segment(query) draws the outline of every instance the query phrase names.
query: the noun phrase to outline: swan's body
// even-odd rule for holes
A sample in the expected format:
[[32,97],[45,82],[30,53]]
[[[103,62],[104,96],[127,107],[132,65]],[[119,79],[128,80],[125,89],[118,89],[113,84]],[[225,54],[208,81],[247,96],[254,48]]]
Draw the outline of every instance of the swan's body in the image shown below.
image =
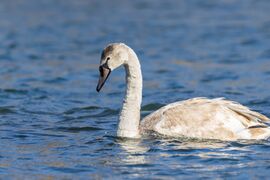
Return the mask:
[[265,116],[259,113],[252,111],[248,108],[238,103],[220,98],[215,99],[197,98],[187,100],[173,103],[165,106],[147,116],[140,122],[140,113],[142,94],[142,75],[139,61],[134,51],[123,43],[115,43],[107,46],[102,53],[100,71],[101,75],[97,88],[98,92],[102,87],[110,73],[113,70],[121,65],[124,65],[126,72],[126,83],[127,81],[126,95],[123,103],[123,107],[120,115],[117,133],[119,137],[137,138],[149,131],[153,131],[163,135],[174,137],[179,137],[181,136],[197,138],[228,140],[247,139],[266,139],[270,137],[270,128],[267,123],[269,123],[269,119]]
[[140,126],[141,132],[152,130],[164,135],[176,137],[177,136],[184,136],[198,138],[227,140],[248,139],[267,139],[270,135],[270,130],[264,122],[268,122],[268,118],[259,113],[250,110],[246,107],[240,104],[220,98],[215,99],[195,98],[170,104],[154,112],[143,119]]

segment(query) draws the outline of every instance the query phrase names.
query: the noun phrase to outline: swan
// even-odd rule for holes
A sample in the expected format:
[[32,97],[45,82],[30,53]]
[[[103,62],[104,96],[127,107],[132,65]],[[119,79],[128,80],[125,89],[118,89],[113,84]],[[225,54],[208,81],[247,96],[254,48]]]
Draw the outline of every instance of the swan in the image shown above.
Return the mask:
[[95,90],[100,91],[112,71],[122,65],[125,67],[126,75],[126,91],[124,100],[118,123],[117,136],[127,138],[139,138],[146,133],[153,132],[170,137],[182,137],[206,139],[215,139],[232,141],[242,139],[268,139],[270,135],[269,119],[265,116],[246,107],[236,102],[227,100],[223,98],[208,99],[203,97],[194,98],[169,104],[159,109],[147,116],[140,122],[140,113],[142,97],[142,74],[139,60],[136,54],[130,47],[123,43],[113,43],[106,46],[101,55],[99,70],[100,74],[98,84]]

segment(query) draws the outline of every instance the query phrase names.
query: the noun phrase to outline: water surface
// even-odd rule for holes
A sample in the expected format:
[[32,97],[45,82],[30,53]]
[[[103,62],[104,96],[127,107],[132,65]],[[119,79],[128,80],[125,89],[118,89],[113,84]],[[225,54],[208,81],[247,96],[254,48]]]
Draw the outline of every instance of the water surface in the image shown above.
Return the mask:
[[250,141],[226,142],[189,139],[173,139],[151,136],[137,141],[116,139],[115,135],[118,117],[124,93],[125,81],[123,67],[113,73],[100,94],[95,92],[98,75],[98,65],[101,51],[109,42],[125,42],[137,52],[141,61],[144,81],[142,117],[163,105],[176,101],[199,96],[210,97],[223,97],[237,101],[270,117],[270,18],[269,14],[270,4],[268,0],[228,0],[212,1],[186,0],[182,1],[172,0],[129,1],[119,0],[112,1],[100,0],[44,0],[39,1],[31,0],[1,0],[0,7],[0,135],[1,140],[0,157],[0,177],[4,179],[8,178],[21,179],[99,179],[103,178],[116,179],[128,179],[221,178],[268,178],[270,167],[270,141]]

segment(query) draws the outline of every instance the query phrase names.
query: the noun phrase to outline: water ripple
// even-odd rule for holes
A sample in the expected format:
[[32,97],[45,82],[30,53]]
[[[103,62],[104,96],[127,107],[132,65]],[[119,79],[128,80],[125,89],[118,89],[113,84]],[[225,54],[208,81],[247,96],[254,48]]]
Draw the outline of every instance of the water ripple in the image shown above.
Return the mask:
[[102,90],[98,95],[95,89],[99,74],[98,69],[100,54],[105,45],[114,41],[127,43],[136,51],[140,59],[144,82],[142,117],[169,103],[198,96],[209,97],[221,96],[238,101],[269,116],[270,112],[269,89],[270,26],[269,15],[270,4],[268,0],[222,1],[203,0],[183,1],[140,0],[134,1],[67,0],[63,1],[48,0],[44,1],[29,0],[25,1],[13,0],[2,0],[0,6],[0,75],[0,137],[1,141],[0,156],[0,179],[174,179],[265,179],[269,178],[270,146],[269,141],[243,141],[229,142],[183,138],[167,138],[154,133],[137,140],[116,137],[116,130],[125,87],[124,69],[115,70]]
[[3,106],[5,107],[0,107],[0,115],[11,114],[17,113],[16,112],[16,111],[12,109],[16,108],[13,106]]
[[59,127],[55,128],[50,128],[45,130],[60,131],[65,132],[78,133],[82,131],[95,131],[102,130],[102,128],[96,127]]

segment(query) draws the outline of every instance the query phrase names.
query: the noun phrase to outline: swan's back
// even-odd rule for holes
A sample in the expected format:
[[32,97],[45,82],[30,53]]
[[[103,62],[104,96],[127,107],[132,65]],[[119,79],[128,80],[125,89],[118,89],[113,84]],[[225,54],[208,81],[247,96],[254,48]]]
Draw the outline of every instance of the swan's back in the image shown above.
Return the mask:
[[149,131],[155,131],[161,134],[174,137],[181,136],[199,138],[229,140],[246,139],[265,139],[270,137],[270,129],[267,123],[269,123],[269,119],[265,116],[250,109],[238,103],[220,98],[215,99],[199,98],[196,98],[174,103],[165,106],[145,117],[142,121],[140,127],[141,132]]

